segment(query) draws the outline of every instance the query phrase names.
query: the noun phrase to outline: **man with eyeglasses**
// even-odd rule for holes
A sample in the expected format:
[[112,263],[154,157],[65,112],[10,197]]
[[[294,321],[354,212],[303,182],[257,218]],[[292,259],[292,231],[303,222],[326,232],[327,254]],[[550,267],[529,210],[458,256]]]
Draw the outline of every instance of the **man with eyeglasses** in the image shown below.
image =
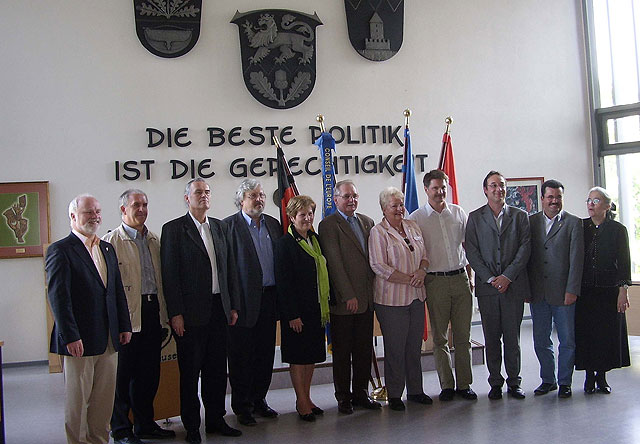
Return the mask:
[[210,208],[211,189],[203,178],[195,178],[187,183],[184,194],[184,200],[188,208],[187,214],[163,224],[161,239],[161,261],[163,288],[171,326],[176,335],[178,362],[180,373],[180,412],[188,444],[200,444],[202,440],[199,429],[201,424],[199,389],[198,384],[199,378],[205,414],[205,429],[207,433],[218,433],[224,436],[241,436],[241,431],[231,427],[224,421],[227,380],[227,325],[233,325],[237,322],[239,306],[238,284],[230,234],[225,224],[207,215]]
[[239,291],[240,307],[237,325],[229,327],[229,377],[232,390],[231,405],[241,424],[247,426],[257,425],[254,414],[266,418],[274,418],[279,414],[266,403],[266,396],[271,382],[275,349],[277,315],[276,302],[277,296],[274,271],[274,256],[275,242],[283,233],[280,223],[275,218],[263,213],[266,201],[266,196],[259,181],[254,179],[245,179],[240,183],[235,196],[235,203],[239,211],[223,220],[231,234],[231,245],[235,258],[235,267],[238,273],[240,286]]
[[[574,330],[575,310],[575,303],[580,292],[584,258],[584,235],[581,219],[563,210],[564,185],[556,180],[547,180],[542,185],[542,211],[530,216],[531,240],[531,255],[528,266],[531,291],[530,307],[533,323],[534,348],[540,364],[540,376],[542,381],[539,387],[534,390],[535,395],[543,395],[558,388],[558,398],[569,398],[572,394],[571,387],[575,354],[575,334]],[[556,328],[559,342],[558,351],[557,376],[553,344],[551,336],[554,323]]]
[[330,308],[334,387],[339,413],[352,415],[354,406],[373,410],[381,408],[381,404],[370,399],[367,392],[371,369],[373,329],[373,288],[374,274],[369,265],[368,246],[369,233],[374,224],[372,219],[357,212],[359,194],[355,185],[351,180],[344,180],[336,183],[334,190],[334,199],[337,208],[337,212],[323,219],[319,225],[319,236],[323,254],[326,258],[332,292],[332,301]]
[[527,268],[530,252],[530,232],[527,212],[505,204],[506,184],[504,177],[498,171],[489,171],[483,182],[483,189],[487,199],[487,204],[470,213],[465,234],[465,246],[467,258],[475,273],[475,293],[478,300],[485,341],[487,366],[489,371],[488,381],[491,387],[488,397],[492,400],[502,399],[502,387],[505,381],[501,373],[502,359],[502,344],[504,341],[504,360],[507,377],[508,394],[515,399],[525,399],[525,394],[521,387],[521,371],[520,329],[524,308],[524,302],[529,299],[530,292]]
[[[449,178],[442,170],[432,170],[423,177],[424,190],[427,196],[427,203],[409,216],[420,227],[428,256],[430,260],[425,281],[427,293],[427,303],[434,341],[434,357],[441,388],[439,399],[443,401],[450,401],[457,395],[466,400],[476,400],[477,396],[470,386],[473,380],[472,373],[470,334],[473,305],[470,283],[471,275],[471,268],[468,264],[463,247],[467,216],[460,206],[446,202],[447,191]],[[455,353],[455,380],[453,375],[451,358],[447,336],[449,323],[451,323]]]

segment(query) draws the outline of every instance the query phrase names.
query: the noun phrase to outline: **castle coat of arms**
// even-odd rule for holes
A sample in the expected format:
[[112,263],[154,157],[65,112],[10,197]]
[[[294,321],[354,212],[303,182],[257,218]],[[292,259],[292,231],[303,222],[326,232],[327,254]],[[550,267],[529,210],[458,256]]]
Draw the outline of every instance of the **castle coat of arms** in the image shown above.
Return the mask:
[[266,106],[277,109],[287,109],[299,105],[310,95],[315,83],[316,75],[316,39],[315,28],[322,23],[317,16],[289,10],[257,10],[244,13],[236,12],[231,22],[239,26],[243,77],[247,88],[254,98]]
[[356,51],[362,56],[373,61],[383,61],[389,59],[398,52],[402,44],[403,38],[404,0],[345,0],[346,15],[350,42]]
[[143,46],[154,55],[165,58],[174,58],[184,55],[194,47],[199,37],[202,6],[202,0],[133,0],[137,36]]

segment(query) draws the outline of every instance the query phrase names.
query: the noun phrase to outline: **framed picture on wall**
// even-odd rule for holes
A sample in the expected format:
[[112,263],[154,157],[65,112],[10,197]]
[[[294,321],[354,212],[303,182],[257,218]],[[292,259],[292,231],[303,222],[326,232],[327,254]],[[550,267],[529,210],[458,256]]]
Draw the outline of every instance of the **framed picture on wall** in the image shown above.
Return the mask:
[[508,205],[522,209],[529,215],[536,213],[542,209],[541,192],[541,188],[544,181],[544,177],[530,177],[526,178],[506,178],[506,195],[505,200]]
[[0,258],[37,257],[43,256],[43,245],[50,242],[48,182],[24,182],[0,183]]

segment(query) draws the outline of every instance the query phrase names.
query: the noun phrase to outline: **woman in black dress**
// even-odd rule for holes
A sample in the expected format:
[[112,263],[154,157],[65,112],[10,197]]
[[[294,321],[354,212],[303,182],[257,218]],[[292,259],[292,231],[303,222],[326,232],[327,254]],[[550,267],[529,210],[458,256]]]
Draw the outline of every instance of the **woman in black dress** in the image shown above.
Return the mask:
[[598,392],[608,394],[612,391],[606,380],[606,372],[614,368],[629,366],[630,362],[625,312],[629,305],[627,290],[631,283],[630,256],[627,230],[623,225],[613,219],[611,198],[603,188],[596,187],[590,190],[587,202],[587,207],[590,218],[583,219],[585,250],[585,256],[581,294],[577,301],[575,322],[576,336],[576,349],[575,366],[577,370],[586,370],[584,389],[587,394]]
[[314,213],[316,206],[309,196],[295,196],[288,203],[286,211],[291,222],[287,235],[282,236],[276,243],[275,256],[275,273],[281,324],[281,347],[282,361],[290,364],[290,375],[296,395],[296,410],[304,421],[314,421],[317,414],[323,414],[322,410],[314,404],[310,397],[310,388],[315,364],[326,360],[324,327],[329,318],[329,281],[326,260],[322,254],[317,234],[313,230]]

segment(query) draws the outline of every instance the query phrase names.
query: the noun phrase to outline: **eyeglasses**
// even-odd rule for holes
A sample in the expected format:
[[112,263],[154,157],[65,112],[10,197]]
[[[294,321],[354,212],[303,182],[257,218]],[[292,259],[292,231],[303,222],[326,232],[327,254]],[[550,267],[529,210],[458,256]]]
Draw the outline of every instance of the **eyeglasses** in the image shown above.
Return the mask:
[[406,244],[407,244],[410,251],[413,252],[415,251],[415,249],[412,244],[411,244],[409,239],[406,237],[405,236],[404,240]]
[[359,194],[355,193],[357,194],[350,194],[340,195],[341,198],[345,200],[349,200],[353,198],[355,200],[357,200],[359,198]]
[[589,198],[586,201],[587,205],[591,204],[596,205],[600,203],[602,199],[596,198],[593,199]]
[[258,193],[252,193],[245,196],[252,200],[257,200],[258,198],[263,199],[267,198],[266,197],[266,194],[261,192],[262,193],[256,194]]

